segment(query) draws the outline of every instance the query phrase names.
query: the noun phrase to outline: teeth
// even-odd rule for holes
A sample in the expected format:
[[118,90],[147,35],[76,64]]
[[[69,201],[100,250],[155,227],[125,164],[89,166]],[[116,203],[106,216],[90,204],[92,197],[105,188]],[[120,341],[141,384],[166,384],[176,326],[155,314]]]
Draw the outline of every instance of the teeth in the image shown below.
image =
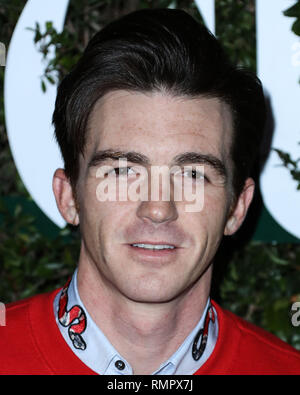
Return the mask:
[[160,245],[144,244],[131,244],[135,247],[143,248],[148,249],[162,250],[163,249],[173,249],[176,247],[169,245]]

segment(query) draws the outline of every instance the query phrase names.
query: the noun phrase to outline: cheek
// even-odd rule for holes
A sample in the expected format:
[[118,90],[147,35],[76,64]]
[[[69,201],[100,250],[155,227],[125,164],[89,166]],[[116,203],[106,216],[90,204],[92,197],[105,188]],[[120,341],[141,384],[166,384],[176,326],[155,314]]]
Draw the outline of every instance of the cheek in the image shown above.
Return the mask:
[[96,188],[93,182],[88,182],[81,187],[78,195],[79,199],[80,219],[80,224],[88,223],[91,227],[95,221],[96,222],[99,216],[100,206],[99,202],[96,195]]
[[123,230],[126,226],[130,217],[132,220],[134,209],[133,207],[128,207],[128,202],[113,202],[109,201],[103,202],[99,202],[96,198],[91,202],[86,199],[84,203],[84,209],[82,215],[82,220],[81,224],[82,228],[82,233],[85,237],[87,243],[94,243],[96,249],[100,248],[108,254],[114,250],[115,254],[118,250],[117,246],[124,241]]
[[196,240],[209,243],[214,239],[218,240],[222,237],[226,222],[227,214],[227,197],[225,189],[221,188],[216,191],[215,188],[207,187],[204,194],[203,206],[199,212],[191,213],[181,213],[185,217],[184,221],[187,227],[193,234]]
[[79,185],[78,201],[79,205],[79,211],[80,229],[82,238],[89,250],[97,248],[97,251],[102,238],[101,229],[104,227],[107,220],[104,218],[112,216],[109,202],[102,202],[98,200],[96,191],[97,189],[97,179],[94,177],[90,177]]

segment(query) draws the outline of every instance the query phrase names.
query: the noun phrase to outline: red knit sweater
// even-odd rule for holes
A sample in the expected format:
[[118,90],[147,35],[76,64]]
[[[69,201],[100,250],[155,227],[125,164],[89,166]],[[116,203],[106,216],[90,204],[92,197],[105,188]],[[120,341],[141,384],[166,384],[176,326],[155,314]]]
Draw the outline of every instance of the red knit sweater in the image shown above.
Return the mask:
[[[32,375],[41,374],[45,375],[64,374],[88,375],[95,373],[80,361],[71,350],[61,335],[54,318],[53,307],[53,300],[59,290],[46,294],[38,295],[29,299],[8,305],[6,312],[6,326],[0,326],[0,374],[27,374]],[[220,308],[217,304],[212,302],[217,311],[219,326],[219,336],[213,353],[203,366],[194,375],[207,374],[300,374],[300,353],[272,335],[248,323],[229,312]]]

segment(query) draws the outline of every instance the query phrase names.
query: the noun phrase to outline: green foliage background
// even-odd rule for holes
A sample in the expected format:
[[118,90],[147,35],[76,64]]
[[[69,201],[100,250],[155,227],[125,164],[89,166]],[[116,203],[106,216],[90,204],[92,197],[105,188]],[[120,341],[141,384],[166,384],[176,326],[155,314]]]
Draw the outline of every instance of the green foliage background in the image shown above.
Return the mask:
[[[61,286],[76,266],[79,249],[80,236],[77,229],[68,226],[54,237],[47,236],[41,229],[35,215],[26,210],[26,202],[30,203],[31,199],[16,170],[9,147],[5,127],[3,93],[3,88],[0,95],[0,301],[5,302],[13,301]],[[300,327],[291,326],[290,308],[293,302],[300,301],[300,244],[288,244],[266,243],[254,241],[242,243],[234,237],[229,240],[226,239],[219,252],[216,265],[216,279],[213,289],[213,295],[222,306],[277,335],[300,350]],[[71,0],[64,31],[58,35],[50,21],[44,26],[31,26],[33,39],[45,62],[45,72],[41,79],[41,89],[46,92],[48,84],[56,83],[72,66],[77,60],[91,36],[108,22],[135,9],[144,8],[171,7],[184,9],[196,18],[202,20],[193,1],[185,0],[170,1],[166,0]],[[255,1],[227,0],[216,0],[216,33],[233,61],[256,71]],[[0,40],[8,47],[13,30],[26,1],[22,0],[0,0]],[[291,175],[299,182],[298,160],[293,160],[278,147],[284,165],[291,170]],[[300,35],[300,0],[286,12],[286,16],[296,18],[292,27],[295,34]],[[0,83],[3,87],[5,67],[0,67]],[[55,58],[49,58],[49,49],[55,46]]]

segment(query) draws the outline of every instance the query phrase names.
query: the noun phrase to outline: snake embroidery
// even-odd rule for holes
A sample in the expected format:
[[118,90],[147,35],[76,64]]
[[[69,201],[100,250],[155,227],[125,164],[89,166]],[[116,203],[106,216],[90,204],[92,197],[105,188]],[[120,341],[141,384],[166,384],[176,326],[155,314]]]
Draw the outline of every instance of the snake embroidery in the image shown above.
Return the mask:
[[78,305],[73,306],[71,309],[67,310],[68,296],[68,288],[71,280],[69,280],[62,290],[62,292],[59,300],[58,317],[59,323],[65,327],[68,327],[68,333],[71,340],[73,344],[76,349],[85,350],[86,348],[86,344],[81,335],[85,331],[86,327],[86,315],[82,307]]
[[[198,361],[203,354],[207,345],[208,335],[209,324],[210,322],[215,323],[215,315],[212,306],[210,305],[206,314],[204,325],[204,327],[199,330],[194,340],[192,351],[193,360]],[[202,336],[199,348],[198,345],[199,339],[202,334]]]

